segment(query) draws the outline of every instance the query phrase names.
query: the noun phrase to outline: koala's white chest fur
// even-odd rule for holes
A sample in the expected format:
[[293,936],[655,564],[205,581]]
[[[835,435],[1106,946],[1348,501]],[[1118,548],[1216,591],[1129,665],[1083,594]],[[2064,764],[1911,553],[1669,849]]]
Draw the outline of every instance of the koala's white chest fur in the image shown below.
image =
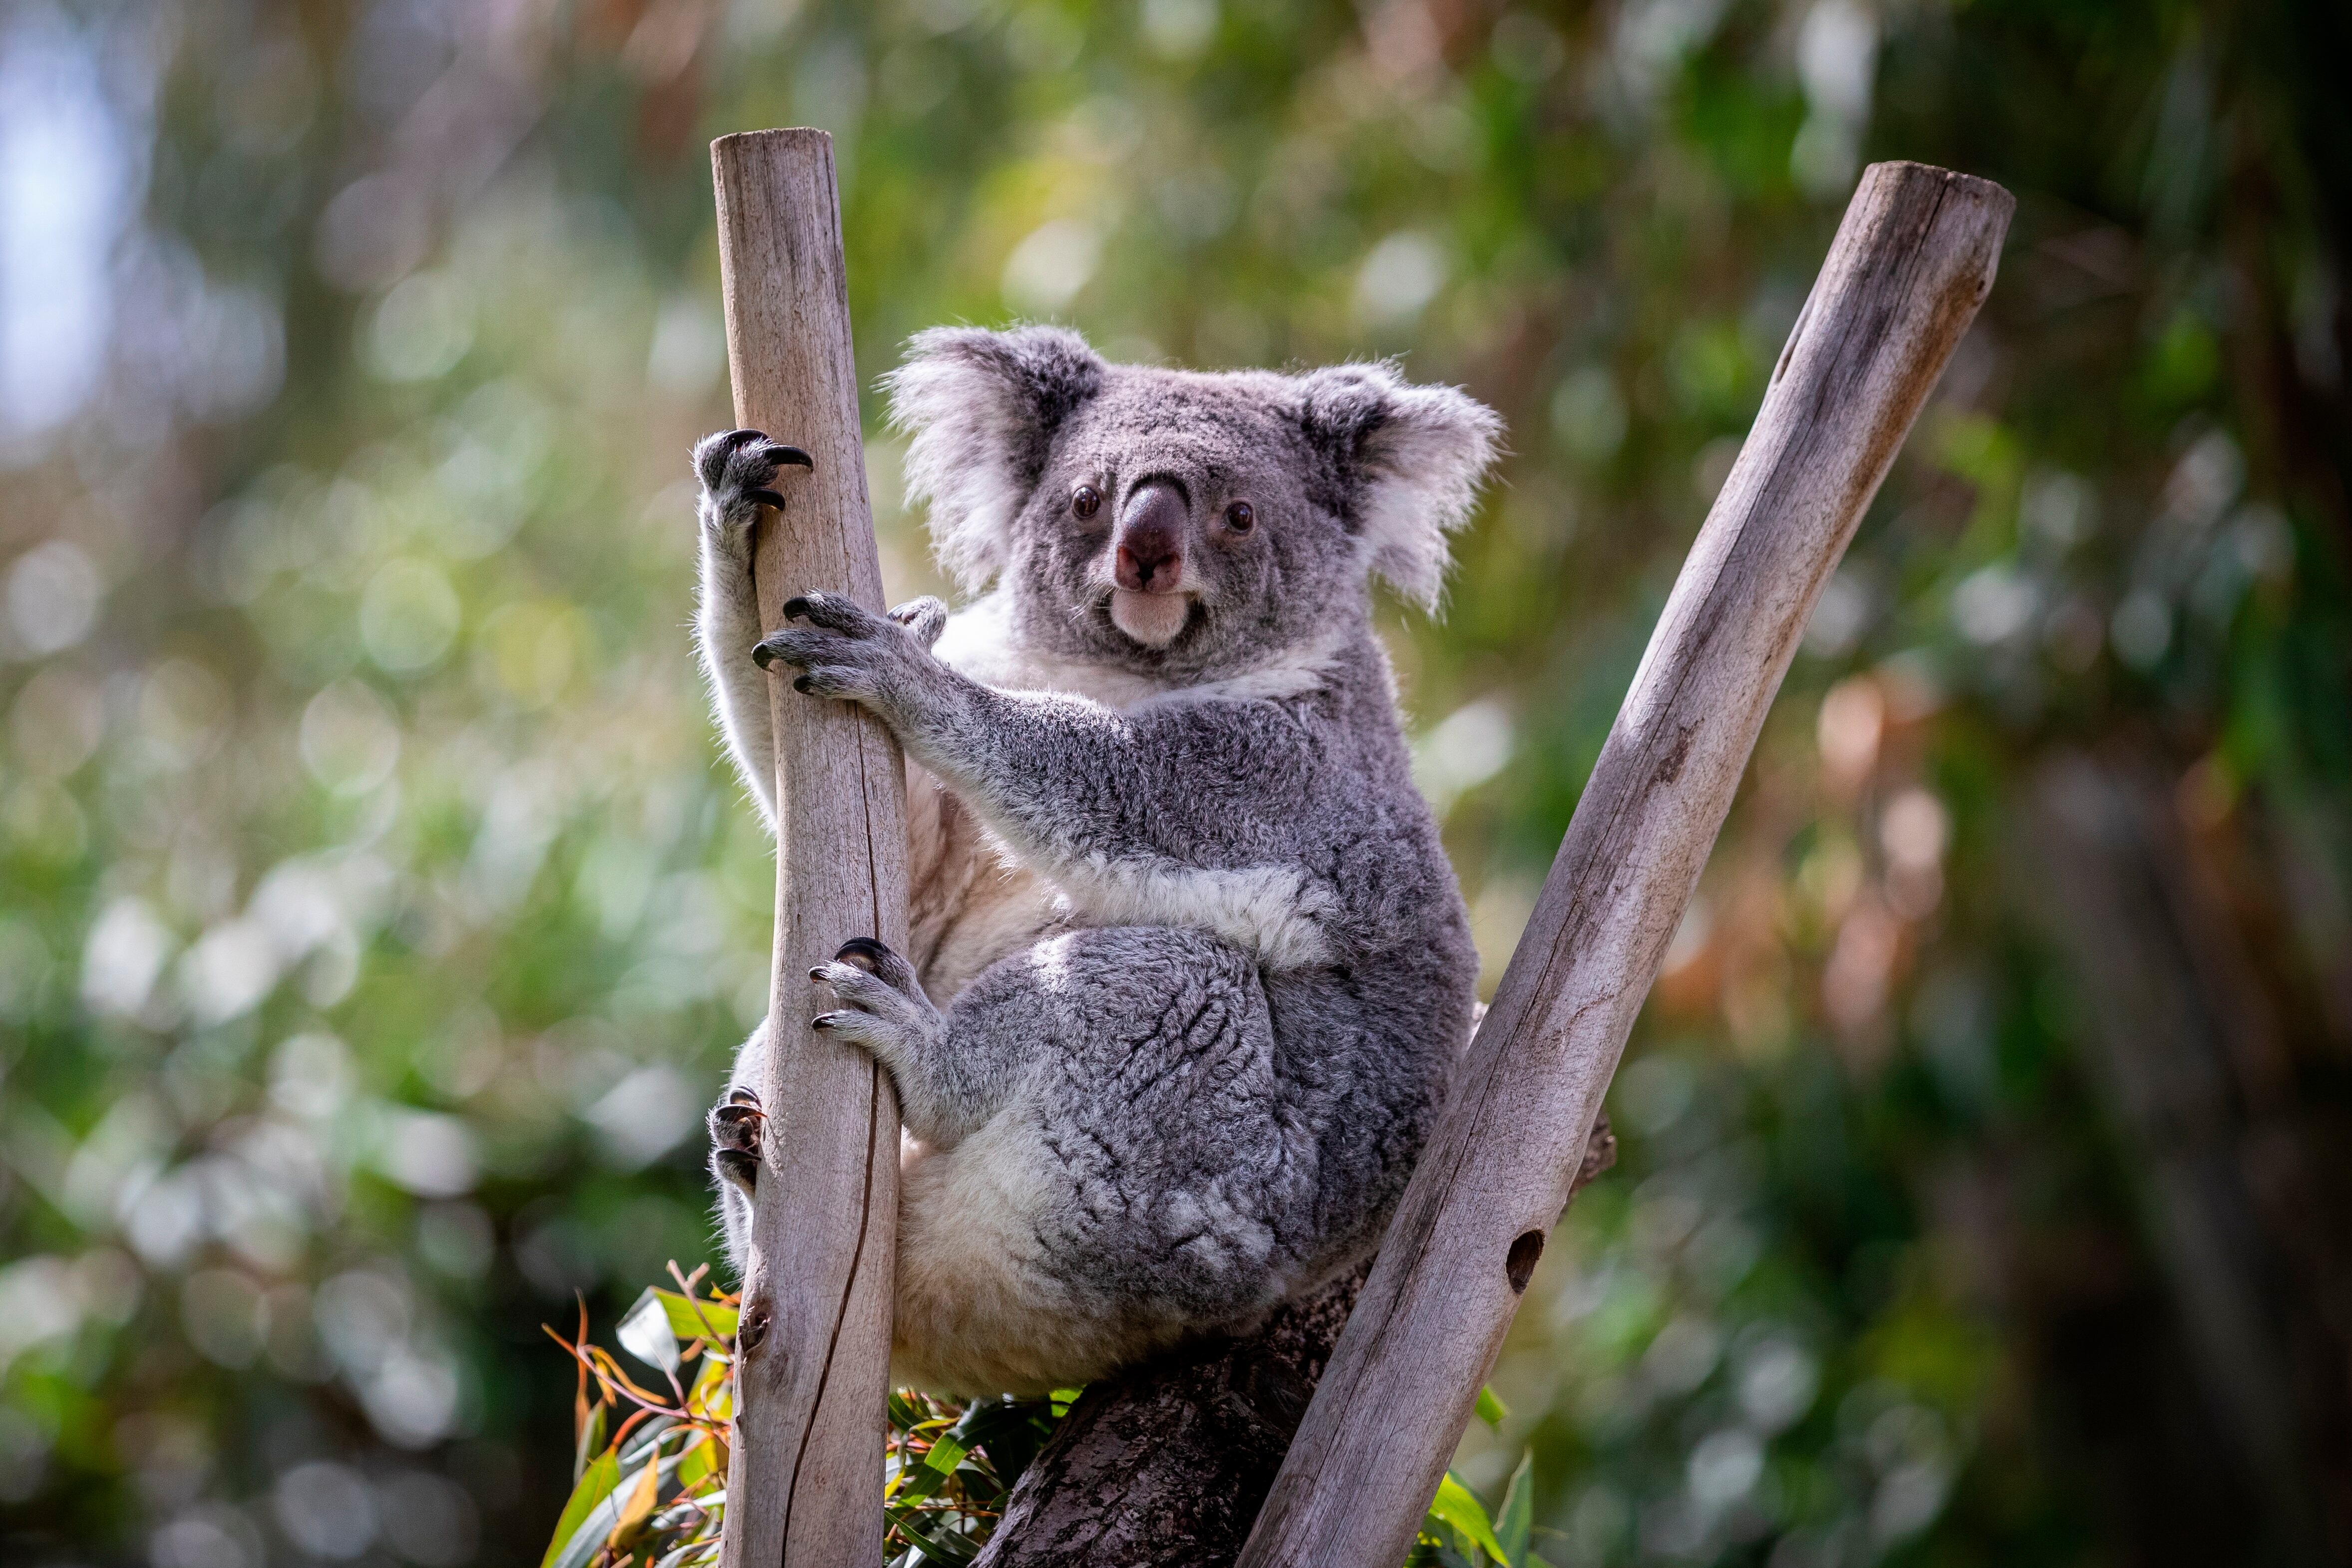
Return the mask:
[[[908,793],[911,955],[929,993],[942,1006],[991,963],[1025,948],[1052,928],[1073,924],[1168,924],[1209,930],[1235,942],[1276,968],[1319,962],[1328,957],[1320,926],[1325,908],[1295,866],[1279,863],[1217,871],[1106,859],[1067,865],[1059,882],[1042,877],[930,774],[909,763]],[[1319,686],[1338,649],[1336,640],[1286,652],[1244,672],[1202,686],[1174,686],[1124,670],[1038,656],[1013,642],[1003,600],[993,594],[950,617],[933,653],[953,668],[996,689],[1075,695],[1118,709],[1213,695],[1280,699]]]

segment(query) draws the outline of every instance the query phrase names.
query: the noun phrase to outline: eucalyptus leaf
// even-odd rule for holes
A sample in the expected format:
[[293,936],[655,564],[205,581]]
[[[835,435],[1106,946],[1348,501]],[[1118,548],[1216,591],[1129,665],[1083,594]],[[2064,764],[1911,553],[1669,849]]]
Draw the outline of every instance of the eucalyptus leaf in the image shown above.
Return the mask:
[[1478,1396],[1475,1407],[1477,1417],[1491,1427],[1498,1427],[1508,1418],[1509,1409],[1493,1391],[1491,1385],[1483,1385]]
[[1528,1560],[1533,1515],[1533,1449],[1528,1448],[1510,1477],[1499,1512],[1495,1521],[1495,1531],[1506,1560],[1518,1568],[1524,1568]]
[[1508,1565],[1515,1563],[1497,1539],[1484,1505],[1450,1470],[1441,1481],[1427,1517],[1463,1544],[1465,1550],[1475,1547],[1499,1563]]
[[639,1360],[674,1375],[681,1364],[681,1347],[672,1322],[670,1308],[658,1290],[647,1288],[617,1326],[617,1337],[622,1345]]
[[601,1545],[617,1518],[617,1511],[608,1506],[623,1474],[617,1456],[608,1448],[587,1466],[574,1488],[557,1523],[541,1568],[581,1568]]
[[648,1291],[661,1301],[673,1332],[681,1341],[733,1336],[740,1320],[740,1309],[723,1302],[686,1296],[682,1293],[654,1288]]

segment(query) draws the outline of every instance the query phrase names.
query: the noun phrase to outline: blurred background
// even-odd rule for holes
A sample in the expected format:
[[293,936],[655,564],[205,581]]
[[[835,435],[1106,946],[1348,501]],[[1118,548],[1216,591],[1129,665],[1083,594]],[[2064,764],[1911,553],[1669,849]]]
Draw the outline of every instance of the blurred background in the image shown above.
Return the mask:
[[[1401,355],[1412,377],[1461,382],[1507,415],[1513,454],[1467,537],[1445,619],[1387,614],[1422,764],[1496,977],[1687,544],[1725,473],[1864,162],[1914,157],[1997,179],[2020,198],[1998,286],[1823,600],[1611,1100],[1625,1152],[1547,1256],[1496,1379],[1510,1417],[1466,1440],[1460,1469],[1489,1499],[1531,1445],[1540,1553],[1552,1563],[2326,1563],[2352,1555],[2352,449],[2344,270],[2352,216],[2348,13],[2328,0],[1622,0],[1612,3],[950,0],[215,0],[180,5],[5,3],[0,41],[0,1560],[34,1568],[533,1561],[570,1485],[572,1371],[541,1324],[610,1323],[644,1285],[714,1258],[698,1117],[764,992],[770,852],[716,747],[690,658],[690,440],[729,420],[706,141],[726,131],[803,122],[836,135],[861,372],[869,386],[919,328],[1061,319],[1116,356],[1215,367]],[[936,586],[889,435],[872,434],[873,490],[894,597]]]

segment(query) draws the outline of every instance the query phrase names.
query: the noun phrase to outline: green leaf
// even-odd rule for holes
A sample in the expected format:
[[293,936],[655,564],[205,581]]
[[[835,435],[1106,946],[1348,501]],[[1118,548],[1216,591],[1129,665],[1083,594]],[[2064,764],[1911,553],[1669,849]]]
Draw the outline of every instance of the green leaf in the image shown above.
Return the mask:
[[604,1448],[608,1424],[609,1405],[600,1402],[592,1407],[587,1420],[581,1427],[576,1438],[574,1473],[575,1486],[586,1472],[592,1458]]
[[717,1461],[719,1443],[707,1433],[699,1433],[688,1438],[688,1444],[679,1453],[676,1475],[683,1494],[691,1496],[698,1486],[724,1480]]
[[1483,1503],[1450,1472],[1442,1479],[1427,1517],[1461,1543],[1465,1551],[1475,1546],[1499,1563],[1508,1565],[1513,1562],[1498,1542]]
[[1499,1427],[1509,1416],[1508,1408],[1493,1391],[1490,1385],[1483,1385],[1478,1396],[1475,1408],[1477,1416],[1491,1427]]
[[678,1292],[655,1289],[648,1291],[662,1302],[672,1332],[681,1340],[708,1339],[715,1336],[730,1338],[736,1333],[740,1316],[739,1309],[718,1301],[691,1298]]
[[625,1498],[621,1490],[638,1479],[646,1466],[661,1464],[660,1441],[674,1423],[657,1416],[632,1433],[617,1451],[609,1449],[589,1467],[566,1506],[541,1568],[585,1568],[622,1521]]
[[639,1360],[674,1375],[681,1364],[681,1349],[667,1304],[661,1299],[662,1292],[648,1287],[618,1325],[617,1336],[622,1345]]
[[951,1476],[968,1451],[967,1448],[951,1434],[943,1434],[934,1443],[927,1454],[925,1460],[926,1465],[944,1476]]
[[957,1568],[969,1563],[976,1557],[979,1549],[977,1545],[957,1535],[933,1533],[919,1522],[919,1516],[911,1510],[902,1511],[893,1509],[891,1516],[900,1533],[919,1548],[926,1560],[952,1565]]
[[[541,1568],[555,1568],[561,1563],[573,1561],[570,1548],[577,1542],[585,1542],[591,1553],[612,1527],[607,1521],[601,1529],[593,1528],[594,1519],[605,1506],[623,1479],[617,1455],[608,1448],[585,1468],[558,1521]],[[575,1561],[585,1562],[585,1552]]]
[[994,1473],[995,1490],[983,1495],[972,1490],[973,1479],[967,1480],[967,1495],[983,1502],[1003,1495],[1024,1471],[1053,1430],[1054,1422],[1045,1405],[1002,1399],[975,1401],[954,1425],[951,1433],[970,1448],[982,1449]]
[[1532,1526],[1532,1448],[1528,1449],[1510,1478],[1496,1523],[1496,1533],[1507,1562],[1523,1566],[1528,1563]]
[[888,1504],[893,1507],[911,1504],[929,1498],[939,1490],[950,1477],[951,1470],[940,1470],[925,1463],[908,1466],[898,1473],[897,1487],[888,1493]]

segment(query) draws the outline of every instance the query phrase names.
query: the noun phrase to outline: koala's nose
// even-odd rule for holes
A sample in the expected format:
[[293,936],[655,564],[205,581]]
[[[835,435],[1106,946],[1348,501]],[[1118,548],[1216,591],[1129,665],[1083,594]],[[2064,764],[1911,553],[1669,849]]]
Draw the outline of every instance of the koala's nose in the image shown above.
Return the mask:
[[1132,591],[1175,592],[1181,577],[1183,544],[1189,516],[1181,493],[1173,485],[1152,482],[1139,488],[1130,498],[1121,517],[1117,537],[1115,576],[1117,586]]

